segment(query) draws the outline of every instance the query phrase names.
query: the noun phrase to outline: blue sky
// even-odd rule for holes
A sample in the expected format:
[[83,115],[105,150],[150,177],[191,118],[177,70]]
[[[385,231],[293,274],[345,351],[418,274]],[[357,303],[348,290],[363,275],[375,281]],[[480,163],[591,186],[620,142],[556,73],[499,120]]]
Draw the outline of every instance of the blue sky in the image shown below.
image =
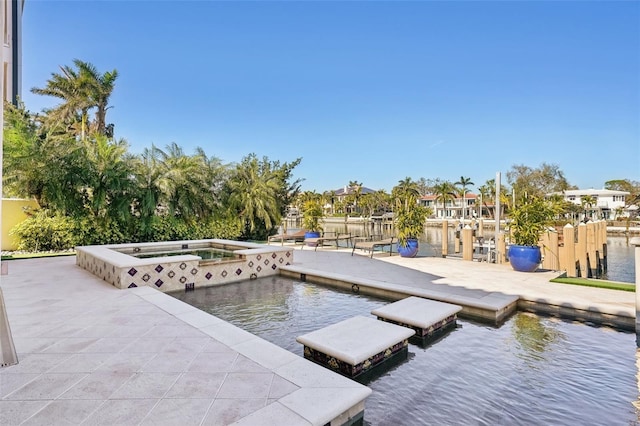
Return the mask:
[[300,2],[130,1],[62,1],[30,0],[25,3],[23,22],[23,101],[32,112],[57,104],[55,99],[30,94],[30,87],[43,87],[50,75],[77,58],[92,63],[102,72],[116,68],[120,72],[106,121],[115,123],[116,137],[128,140],[131,152],[138,153],[153,143],[162,148],[174,141],[190,154],[197,146],[227,162],[237,162],[250,153],[286,162],[302,157],[295,176],[304,179],[303,189],[321,191],[339,188],[354,179],[371,188],[390,190],[400,179],[424,177],[455,181],[468,176],[477,186],[518,164],[538,167],[543,162],[558,164],[571,184],[584,188],[601,188],[608,179],[640,179],[640,2],[525,1]]

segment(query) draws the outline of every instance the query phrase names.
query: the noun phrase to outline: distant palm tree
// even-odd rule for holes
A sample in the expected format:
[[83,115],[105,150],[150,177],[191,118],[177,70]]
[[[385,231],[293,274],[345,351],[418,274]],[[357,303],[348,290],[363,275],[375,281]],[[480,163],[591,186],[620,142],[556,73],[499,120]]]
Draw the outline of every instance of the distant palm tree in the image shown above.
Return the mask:
[[459,186],[460,186],[460,192],[462,196],[463,200],[462,211],[462,218],[464,219],[466,216],[466,196],[467,190],[466,190],[468,186],[473,186],[474,184],[471,180],[470,178],[466,178],[463,176],[461,176],[459,181],[455,182],[454,185]]
[[400,202],[404,203],[404,207],[407,208],[409,200],[417,200],[420,196],[420,192],[418,183],[413,181],[409,176],[404,179],[400,180],[396,186],[392,190],[392,197],[396,203]]
[[446,217],[445,210],[445,204],[449,201],[455,200],[455,187],[451,182],[445,181],[434,186],[434,193],[437,197],[435,199],[436,203],[441,200],[443,208],[443,218]]
[[593,218],[593,214],[592,207],[596,204],[596,200],[594,196],[586,195],[581,197],[581,204],[584,210],[585,216],[585,217],[589,216],[592,220]]
[[348,188],[348,192],[350,192],[350,196],[347,196],[352,199],[353,203],[353,213],[357,213],[359,209],[358,203],[360,198],[362,194],[362,183],[354,180],[349,182]]
[[489,180],[483,185],[478,188],[478,191],[481,198],[480,203],[480,207],[479,216],[482,217],[482,213],[485,206],[487,206],[487,201],[493,200],[495,197],[495,180]]

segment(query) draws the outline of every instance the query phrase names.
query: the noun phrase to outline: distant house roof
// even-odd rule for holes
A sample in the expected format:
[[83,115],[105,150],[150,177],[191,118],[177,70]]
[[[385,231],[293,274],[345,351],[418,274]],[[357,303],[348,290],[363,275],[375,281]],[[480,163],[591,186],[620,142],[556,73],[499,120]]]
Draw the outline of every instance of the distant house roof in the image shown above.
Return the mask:
[[567,196],[602,196],[625,195],[630,195],[630,193],[626,191],[622,191],[603,189],[579,189],[577,190],[568,190],[556,192],[551,193],[546,195],[552,195],[557,194]]
[[[428,201],[429,200],[436,200],[437,196],[438,195],[432,194],[428,194],[420,197],[420,200]],[[472,193],[468,193],[464,196],[466,200],[471,200],[479,198],[476,194]],[[464,198],[460,195],[456,194],[452,194],[453,198],[456,199],[461,199]]]
[[[344,196],[356,193],[357,187],[353,186],[345,186],[343,187],[333,191],[336,196]],[[375,193],[376,191],[370,188],[369,188],[362,186],[360,188],[360,194],[362,195],[366,194]]]

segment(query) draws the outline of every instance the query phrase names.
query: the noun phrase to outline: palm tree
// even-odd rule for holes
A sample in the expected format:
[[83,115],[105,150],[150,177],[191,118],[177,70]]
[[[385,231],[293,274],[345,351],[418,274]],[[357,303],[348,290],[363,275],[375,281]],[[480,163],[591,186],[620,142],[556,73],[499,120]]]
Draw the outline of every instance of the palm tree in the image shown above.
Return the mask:
[[466,216],[466,196],[467,190],[466,190],[468,186],[472,186],[475,184],[469,179],[471,178],[466,178],[463,176],[461,176],[459,181],[455,182],[454,185],[459,186],[460,186],[460,190],[459,190],[463,198],[462,215],[463,220]]
[[113,90],[118,74],[116,70],[100,74],[92,64],[76,59],[74,63],[76,69],[66,65],[60,67],[61,73],[53,73],[44,88],[35,87],[30,90],[36,94],[55,97],[61,99],[62,103],[53,109],[47,111],[47,118],[50,126],[55,127],[55,123],[64,123],[70,128],[75,128],[74,123],[80,120],[80,139],[85,140],[88,117],[88,113],[91,108],[97,108],[95,129],[99,134],[104,135],[106,131],[105,121],[109,98]]
[[596,200],[593,196],[587,195],[581,197],[581,204],[584,210],[585,216],[586,219],[587,215],[591,218],[593,218],[593,211],[591,211],[591,208],[596,204]]
[[480,206],[479,215],[482,219],[483,208],[487,205],[486,202],[495,198],[495,179],[489,180],[483,185],[478,188],[479,196],[480,194]]
[[3,193],[20,197],[34,197],[41,207],[57,210],[66,215],[79,215],[83,209],[82,187],[86,177],[86,159],[81,145],[72,137],[62,134],[43,133],[36,120],[22,105],[15,107],[5,102],[5,120],[3,145],[4,151]]
[[405,179],[399,180],[397,185],[392,189],[392,196],[395,200],[400,199],[406,200],[411,197],[416,199],[420,197],[420,191],[418,183],[413,181],[410,177],[406,177]]
[[159,150],[160,158],[163,164],[168,193],[167,206],[171,215],[181,217],[187,222],[208,217],[213,209],[214,200],[210,188],[206,180],[206,157],[203,158],[202,153],[190,156],[185,154],[183,150],[176,143],[172,143],[164,150]]
[[455,199],[455,187],[451,182],[445,181],[434,186],[434,193],[436,196],[436,202],[441,201],[443,208],[443,218],[446,217],[445,210],[445,206],[446,202],[451,201]]
[[113,91],[118,74],[117,69],[100,74],[96,67],[90,63],[75,59],[74,63],[78,69],[82,80],[81,84],[85,86],[84,90],[88,96],[90,105],[97,109],[95,116],[95,130],[101,135],[105,135],[106,125],[106,112],[108,108],[108,101]]
[[87,207],[90,216],[96,219],[98,224],[105,224],[113,219],[125,224],[130,217],[133,189],[132,179],[133,173],[133,164],[131,156],[127,153],[128,147],[126,141],[122,140],[115,142],[110,142],[106,136],[99,135],[93,140],[86,140],[85,145],[85,150],[88,163],[88,172],[85,193]]
[[135,163],[134,174],[136,178],[137,185],[134,205],[141,222],[140,228],[143,239],[147,239],[151,234],[153,221],[162,203],[168,199],[168,182],[166,178],[165,169],[161,157],[161,151],[152,144],[151,148],[145,148]]
[[271,229],[280,222],[280,213],[276,197],[279,183],[275,174],[264,168],[255,155],[251,154],[243,159],[241,163],[237,165],[228,183],[229,205],[238,215],[244,223],[244,233],[246,237],[255,235],[261,238],[266,236]]
[[347,198],[351,198],[353,202],[353,208],[354,206],[353,212],[356,213],[358,212],[358,203],[359,199],[362,194],[362,183],[355,180],[354,181],[350,181],[348,187],[348,191],[352,194]]
[[30,91],[35,94],[56,97],[63,101],[61,104],[54,108],[46,111],[46,121],[48,126],[53,127],[58,123],[63,123],[70,128],[76,121],[79,113],[82,125],[80,131],[81,139],[84,139],[86,123],[89,109],[92,107],[90,100],[86,92],[83,88],[82,79],[78,71],[68,66],[60,66],[61,73],[52,73],[45,87],[41,88],[33,87]]

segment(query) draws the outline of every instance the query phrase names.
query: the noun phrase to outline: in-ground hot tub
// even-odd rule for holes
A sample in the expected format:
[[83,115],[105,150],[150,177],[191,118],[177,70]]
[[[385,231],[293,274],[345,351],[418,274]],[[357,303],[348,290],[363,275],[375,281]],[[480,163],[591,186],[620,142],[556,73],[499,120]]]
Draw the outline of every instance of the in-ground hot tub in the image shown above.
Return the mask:
[[174,241],[166,242],[85,246],[76,247],[76,264],[86,270],[119,288],[129,288],[147,285],[156,287],[163,292],[222,284],[278,274],[280,266],[290,265],[293,261],[293,248],[271,246],[255,243],[216,239],[206,240]]

